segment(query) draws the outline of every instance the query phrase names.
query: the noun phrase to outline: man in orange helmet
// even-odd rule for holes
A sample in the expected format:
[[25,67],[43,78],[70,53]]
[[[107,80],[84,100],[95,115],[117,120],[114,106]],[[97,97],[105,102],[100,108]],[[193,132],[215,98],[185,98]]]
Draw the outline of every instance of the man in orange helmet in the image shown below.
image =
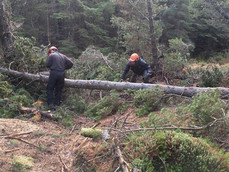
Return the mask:
[[[59,106],[61,102],[61,96],[62,90],[64,86],[65,71],[66,69],[70,69],[73,65],[73,62],[67,57],[59,52],[59,50],[55,47],[53,46],[49,48],[48,57],[46,61],[46,67],[50,69],[50,73],[48,82],[47,87],[47,93],[46,91],[47,97],[47,102],[50,109],[51,110],[55,110],[55,106]],[[55,99],[54,97],[55,94]]]
[[133,53],[130,57],[127,64],[121,77],[121,83],[124,79],[125,81],[125,77],[129,70],[130,68],[133,72],[133,75],[131,77],[130,82],[136,82],[136,80],[138,75],[143,76],[143,82],[148,84],[150,76],[152,75],[152,71],[150,65],[147,64],[137,53]]

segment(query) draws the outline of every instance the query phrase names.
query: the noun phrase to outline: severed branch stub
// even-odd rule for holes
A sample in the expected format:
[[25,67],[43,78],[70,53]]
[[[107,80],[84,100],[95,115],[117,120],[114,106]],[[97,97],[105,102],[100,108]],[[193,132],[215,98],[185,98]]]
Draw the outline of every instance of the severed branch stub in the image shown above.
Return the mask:
[[35,113],[39,112],[42,116],[50,118],[54,118],[54,114],[52,112],[48,111],[42,111],[36,108],[34,108],[22,107],[20,110],[24,112],[25,112],[29,113],[28,112],[32,113],[36,114]]

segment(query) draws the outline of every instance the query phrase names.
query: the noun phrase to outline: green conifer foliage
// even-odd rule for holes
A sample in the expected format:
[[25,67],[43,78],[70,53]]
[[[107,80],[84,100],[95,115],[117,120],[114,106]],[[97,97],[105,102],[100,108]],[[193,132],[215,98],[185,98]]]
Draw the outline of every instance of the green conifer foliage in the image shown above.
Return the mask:
[[189,32],[190,17],[188,8],[189,2],[189,0],[172,0],[174,1],[169,1],[168,6],[168,8],[163,12],[162,17],[163,30],[162,35],[160,38],[160,42],[168,44],[168,39],[182,38],[184,42],[190,42],[188,34]]
[[111,48],[115,46],[115,42],[116,30],[111,25],[110,19],[111,17],[115,12],[115,5],[110,1],[101,1],[96,3],[94,2],[88,3],[84,3],[84,1],[82,1],[78,0],[80,6],[82,10],[81,17],[82,15],[81,23],[80,23],[83,27],[76,32],[79,36],[79,41],[85,44],[85,46],[91,45],[95,45],[102,48],[110,47]]
[[[224,49],[228,49],[229,43],[229,26],[228,28],[229,21],[227,20],[215,9],[216,7],[208,2],[204,0],[193,0],[190,7],[190,11],[192,18],[192,30],[191,34],[189,34],[195,45],[194,55],[201,54],[207,58],[208,58],[210,54],[214,51],[219,51]],[[229,6],[228,2],[220,1],[220,6],[222,6],[227,12],[229,8]]]
[[22,24],[20,28],[16,31],[20,36],[30,37],[34,36],[37,40],[39,44],[47,45],[50,43],[58,47],[63,47],[62,52],[68,55],[79,55],[87,46],[91,45],[95,45],[102,48],[108,52],[112,50],[115,46],[116,28],[111,25],[110,19],[112,15],[116,12],[116,5],[110,1],[106,1],[102,0],[97,1],[63,0],[53,1],[49,0],[45,1],[38,0],[30,1],[23,0],[21,1],[13,1],[12,5],[14,16],[14,21]]

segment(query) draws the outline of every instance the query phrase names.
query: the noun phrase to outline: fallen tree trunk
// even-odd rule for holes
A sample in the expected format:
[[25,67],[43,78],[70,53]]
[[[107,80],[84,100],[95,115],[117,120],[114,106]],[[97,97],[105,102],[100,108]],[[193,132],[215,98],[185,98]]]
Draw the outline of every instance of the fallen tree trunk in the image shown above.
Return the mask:
[[[175,94],[183,96],[187,96],[190,97],[198,93],[203,93],[207,91],[208,90],[213,90],[218,89],[223,97],[229,95],[229,88],[220,87],[212,88],[206,87],[208,88],[194,87],[184,87],[167,85],[151,84],[138,83],[120,82],[105,81],[97,80],[77,80],[65,79],[65,86],[69,87],[87,89],[109,90],[115,89],[116,90],[122,90],[131,89],[135,90],[144,89],[153,89],[159,87],[163,88],[164,92],[167,94]],[[3,68],[0,67],[0,73],[11,76],[42,82],[47,82],[48,80],[48,76],[42,75],[38,75],[24,72],[20,72]]]

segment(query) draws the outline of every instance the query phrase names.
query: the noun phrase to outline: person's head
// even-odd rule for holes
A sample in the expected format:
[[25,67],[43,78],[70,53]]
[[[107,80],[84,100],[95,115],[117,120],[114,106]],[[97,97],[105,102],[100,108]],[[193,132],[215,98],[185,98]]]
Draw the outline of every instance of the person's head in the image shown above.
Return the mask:
[[60,51],[54,46],[50,47],[49,50],[48,55],[50,55],[52,53],[58,53]]
[[137,53],[133,53],[130,57],[129,60],[129,64],[132,66],[134,66],[139,59],[139,55]]

